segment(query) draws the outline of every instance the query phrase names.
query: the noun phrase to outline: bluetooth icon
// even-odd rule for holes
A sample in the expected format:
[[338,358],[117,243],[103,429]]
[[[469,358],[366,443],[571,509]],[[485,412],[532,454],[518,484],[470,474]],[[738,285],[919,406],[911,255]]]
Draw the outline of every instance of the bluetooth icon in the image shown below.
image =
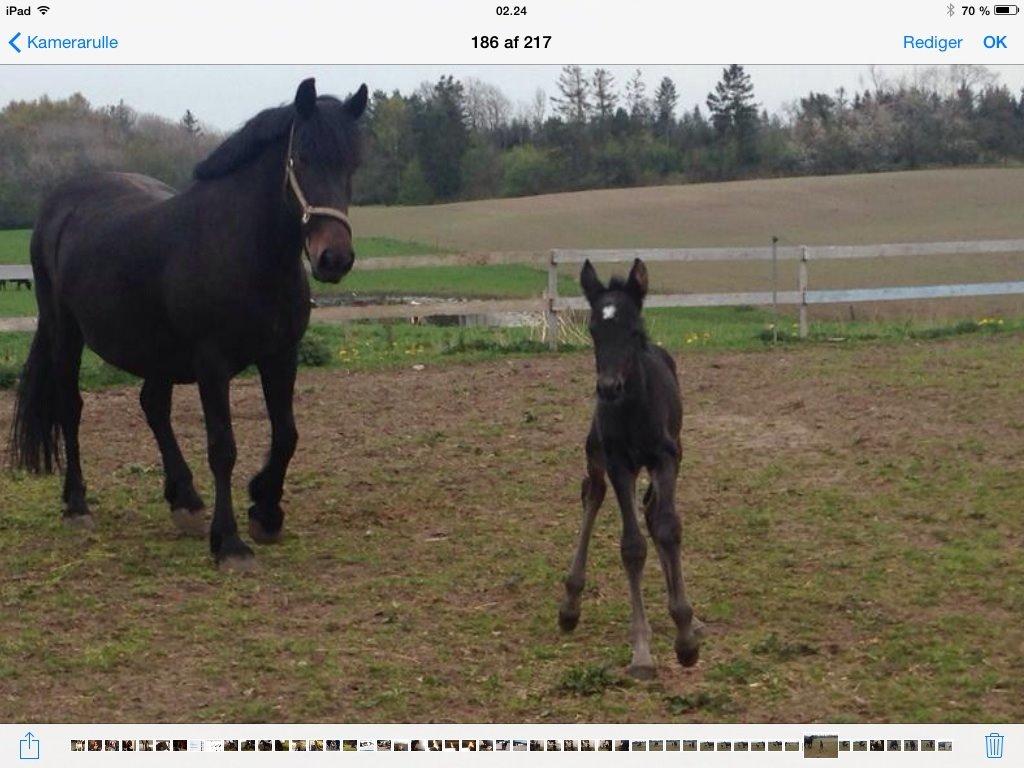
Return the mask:
[[949,17],[955,16],[956,7],[954,3],[949,3],[947,7],[947,12]]

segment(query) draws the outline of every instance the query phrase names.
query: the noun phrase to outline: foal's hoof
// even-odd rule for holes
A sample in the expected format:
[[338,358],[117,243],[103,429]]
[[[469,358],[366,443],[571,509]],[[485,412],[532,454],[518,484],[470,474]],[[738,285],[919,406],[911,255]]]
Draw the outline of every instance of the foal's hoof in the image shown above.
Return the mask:
[[92,515],[88,513],[76,514],[68,514],[66,513],[62,515],[62,523],[71,530],[91,531],[96,527]]
[[578,624],[580,616],[579,612],[571,613],[560,609],[558,617],[559,628],[564,632],[572,632]]
[[275,544],[280,542],[283,537],[283,527],[272,532],[267,530],[258,519],[252,517],[249,521],[249,532],[252,539],[259,544]]
[[675,650],[678,662],[684,667],[692,667],[698,662],[700,645],[705,633],[705,624],[694,618],[687,635],[682,638],[678,638],[675,643]]
[[171,516],[174,524],[180,532],[187,536],[197,538],[205,538],[209,533],[210,522],[204,510],[202,509],[191,510],[183,508],[172,509]]
[[698,662],[699,656],[699,642],[677,642],[675,649],[678,662],[682,667],[692,667]]
[[635,679],[642,680],[653,680],[656,676],[656,668],[652,665],[631,665],[627,669],[627,673]]

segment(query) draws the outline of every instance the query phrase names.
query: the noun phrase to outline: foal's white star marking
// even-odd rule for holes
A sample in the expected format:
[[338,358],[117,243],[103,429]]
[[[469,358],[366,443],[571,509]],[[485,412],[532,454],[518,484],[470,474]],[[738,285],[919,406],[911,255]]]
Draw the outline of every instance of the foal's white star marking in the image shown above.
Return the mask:
[[616,306],[612,304],[607,304],[602,309],[602,320],[610,320],[614,318],[616,313]]

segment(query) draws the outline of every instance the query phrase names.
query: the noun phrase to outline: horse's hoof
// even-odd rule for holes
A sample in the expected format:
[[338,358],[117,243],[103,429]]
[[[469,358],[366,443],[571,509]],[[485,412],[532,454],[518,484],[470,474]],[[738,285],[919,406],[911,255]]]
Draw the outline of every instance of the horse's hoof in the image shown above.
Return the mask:
[[656,676],[656,668],[652,665],[631,665],[627,669],[628,674],[635,679],[644,680],[653,680]]
[[257,518],[250,518],[249,523],[249,532],[252,539],[259,544],[275,544],[280,542],[283,537],[283,527],[273,532],[267,531]]
[[240,573],[238,574],[252,573],[256,568],[256,558],[251,554],[231,554],[217,559],[217,565],[219,570],[226,573]]
[[210,523],[204,509],[191,510],[183,508],[172,509],[171,516],[174,524],[180,532],[187,536],[197,538],[204,538],[208,536]]
[[578,624],[580,616],[580,613],[570,613],[560,610],[558,617],[559,628],[564,632],[572,632]]
[[88,513],[76,514],[65,514],[62,515],[62,523],[68,528],[73,530],[92,531],[95,527],[95,523],[92,515]]

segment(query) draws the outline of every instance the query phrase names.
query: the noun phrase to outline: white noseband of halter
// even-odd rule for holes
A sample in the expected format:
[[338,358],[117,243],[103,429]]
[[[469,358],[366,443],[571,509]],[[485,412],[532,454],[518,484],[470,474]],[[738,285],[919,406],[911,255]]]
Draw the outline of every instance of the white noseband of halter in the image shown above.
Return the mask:
[[303,192],[294,169],[294,160],[292,154],[292,147],[294,135],[294,121],[290,130],[286,164],[286,180],[301,208],[301,220],[303,225],[308,224],[312,217],[317,216],[332,218],[339,221],[352,233],[352,228],[349,218],[345,212],[335,208],[316,206],[310,205]]

